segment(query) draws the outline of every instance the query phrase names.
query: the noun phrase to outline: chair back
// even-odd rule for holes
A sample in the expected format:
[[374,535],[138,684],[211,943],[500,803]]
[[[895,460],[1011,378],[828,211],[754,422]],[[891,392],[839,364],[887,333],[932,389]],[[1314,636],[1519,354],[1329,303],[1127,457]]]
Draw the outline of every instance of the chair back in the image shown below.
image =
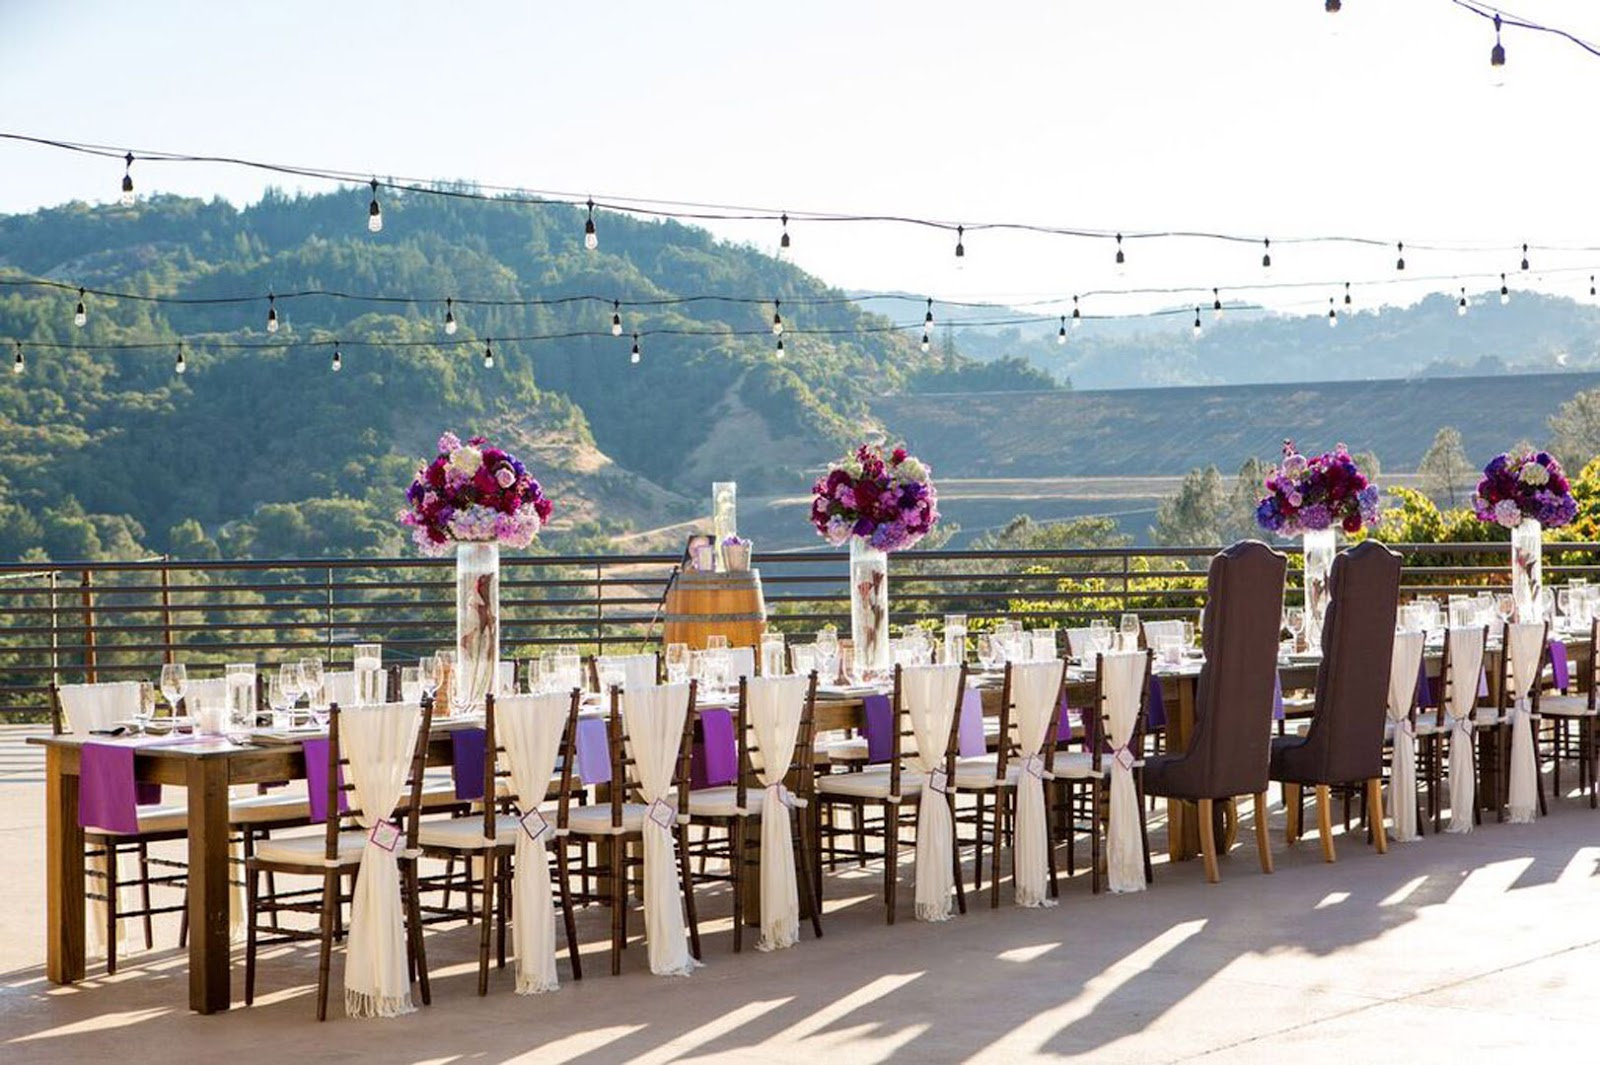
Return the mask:
[[1319,666],[1312,720],[1304,743],[1283,755],[1294,764],[1296,777],[1333,784],[1363,781],[1381,776],[1385,727],[1401,571],[1401,557],[1377,541],[1367,540],[1335,556],[1328,579],[1330,600],[1322,634],[1322,660]]
[[[901,740],[900,756],[891,763],[891,786],[894,794],[899,794],[898,768],[907,757],[919,761],[927,772],[943,769],[947,780],[953,783],[955,776],[955,764],[959,754],[959,738],[961,707],[967,679],[967,665],[896,666],[896,688]],[[933,726],[939,733],[935,746],[942,746],[942,750],[925,750],[918,738],[918,729]],[[948,727],[940,727],[939,717],[949,711]],[[947,707],[941,695],[952,691],[952,700]],[[929,762],[939,762],[938,767]]]
[[[1107,655],[1102,653],[1095,656],[1095,677],[1093,701],[1094,712],[1084,712],[1083,717],[1086,744],[1091,752],[1092,766],[1097,774],[1103,769],[1105,756],[1114,752],[1117,745],[1113,743],[1115,730],[1112,719],[1113,709],[1106,679]],[[1139,652],[1144,659],[1138,692],[1138,703],[1128,747],[1132,751],[1141,751],[1147,724],[1152,667],[1154,656],[1152,651],[1147,648]]]
[[346,738],[341,735],[341,722],[353,714],[391,714],[416,713],[419,718],[415,741],[406,755],[408,762],[396,807],[374,816],[390,819],[400,816],[407,849],[416,848],[424,773],[431,730],[432,702],[424,701],[421,705],[392,703],[378,704],[342,711],[337,701],[330,703],[326,782],[328,815],[325,822],[325,859],[336,864],[339,853],[339,834],[346,821],[357,819],[361,811],[357,801],[348,802],[345,809],[341,809],[341,797],[356,792]]
[[595,691],[601,691],[600,675],[615,670],[624,673],[624,687],[644,687],[660,683],[660,657],[655,652],[629,655],[601,655],[592,657],[588,660],[590,684]]
[[93,732],[109,729],[118,722],[133,718],[140,707],[140,683],[136,681],[119,681],[51,686],[52,731],[57,735],[67,734],[85,736]]
[[1287,557],[1257,540],[1237,542],[1214,557],[1210,565],[1203,619],[1204,664],[1198,681],[1195,730],[1184,760],[1183,777],[1190,789],[1219,797],[1258,793],[1266,790],[1284,584],[1287,568]]
[[[1549,622],[1539,623],[1513,623],[1501,626],[1502,650],[1498,671],[1498,689],[1496,693],[1498,713],[1501,718],[1506,717],[1516,700],[1517,693],[1521,691],[1530,696],[1532,708],[1537,709],[1540,682],[1549,654]],[[1526,678],[1518,676],[1519,663],[1513,649],[1514,642],[1521,648],[1526,648],[1534,639],[1532,630],[1535,624],[1538,629],[1538,641],[1533,654],[1533,661],[1521,666],[1530,675]]]
[[[625,794],[627,801],[637,802],[643,799],[644,785],[629,722],[629,714],[624,712],[624,702],[629,699],[629,692],[621,688],[614,688],[611,693],[611,710],[608,725],[608,738],[612,763],[611,805],[614,829],[622,828],[622,806]],[[682,727],[678,735],[673,778],[677,784],[677,802],[679,815],[687,818],[690,798],[691,763],[697,699],[698,681],[690,680],[684,685],[655,685],[646,687],[667,690],[685,688],[687,704]],[[635,687],[633,694],[642,694],[648,689]]]
[[[812,754],[817,673],[813,670],[806,679],[792,676],[754,678],[740,677],[739,698],[735,713],[739,770],[736,786],[736,804],[744,809],[749,792],[762,790],[760,775],[770,759],[788,766],[784,781],[791,791],[805,799],[811,794],[815,763]],[[763,688],[774,694],[774,698],[801,700],[794,746],[790,750],[770,752],[763,748],[759,737],[776,731],[772,722],[756,720],[769,703],[755,694]]]
[[[1439,680],[1433,693],[1437,707],[1436,723],[1441,727],[1445,725],[1451,708],[1455,705],[1457,689],[1463,689],[1461,700],[1463,705],[1474,707],[1478,696],[1488,636],[1487,625],[1468,629],[1446,628],[1443,645]],[[1476,718],[1475,707],[1464,716]]]

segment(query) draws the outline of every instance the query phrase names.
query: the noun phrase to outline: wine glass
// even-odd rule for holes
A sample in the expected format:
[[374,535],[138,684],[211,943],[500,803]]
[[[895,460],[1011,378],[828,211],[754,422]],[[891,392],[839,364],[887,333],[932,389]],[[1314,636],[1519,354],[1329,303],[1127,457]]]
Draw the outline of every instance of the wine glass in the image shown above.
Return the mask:
[[994,639],[989,633],[981,633],[977,636],[975,652],[981,669],[985,671],[990,671],[994,669],[997,663],[998,655],[994,645]]
[[143,735],[147,731],[148,723],[154,716],[156,707],[154,687],[147,681],[140,681],[139,686],[139,697],[133,715],[137,734]]
[[406,666],[401,668],[400,675],[400,693],[402,701],[408,703],[418,703],[422,700],[425,688],[425,682],[423,678],[423,669],[419,666]]
[[187,677],[185,664],[179,663],[169,663],[162,665],[160,683],[161,691],[168,703],[174,718],[179,717],[179,705],[187,690]]
[[324,693],[324,677],[322,660],[317,657],[305,657],[299,660],[300,678],[300,690],[307,697],[309,713],[314,723],[321,727],[327,722],[328,708]]
[[267,700],[272,713],[272,725],[274,729],[292,728],[294,707],[298,698],[298,693],[296,681],[291,679],[286,682],[285,678],[298,674],[298,668],[285,663],[277,672],[267,674]]
[[1125,613],[1120,616],[1119,629],[1121,640],[1120,649],[1126,651],[1137,650],[1140,628],[1140,621],[1137,613]]
[[1515,597],[1510,594],[1501,594],[1495,597],[1495,612],[1503,625],[1509,623],[1515,613],[1516,608]]
[[1305,630],[1305,615],[1302,607],[1287,607],[1284,612],[1284,626],[1291,635],[1294,647],[1299,648],[1301,637]]
[[1196,627],[1194,622],[1189,620],[1182,621],[1182,631],[1183,647],[1190,648],[1195,645],[1196,633]]
[[675,684],[683,683],[688,679],[689,669],[689,649],[686,643],[668,643],[665,648],[664,655],[668,683]]

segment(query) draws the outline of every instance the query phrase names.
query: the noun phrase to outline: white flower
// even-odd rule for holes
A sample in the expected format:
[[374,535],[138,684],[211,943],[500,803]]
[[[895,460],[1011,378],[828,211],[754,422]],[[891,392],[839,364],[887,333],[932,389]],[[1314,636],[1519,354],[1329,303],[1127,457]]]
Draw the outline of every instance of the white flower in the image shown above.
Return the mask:
[[859,478],[863,472],[863,466],[859,459],[856,455],[852,454],[845,457],[841,463],[840,468],[853,478]]
[[482,465],[482,454],[479,449],[469,446],[464,446],[454,451],[450,458],[450,466],[465,477],[473,477]]
[[924,484],[928,479],[928,471],[925,465],[914,457],[908,457],[898,466],[897,473],[906,479]]
[[1550,479],[1548,469],[1539,462],[1530,460],[1524,464],[1520,472],[1519,478],[1523,483],[1537,487],[1547,484]]

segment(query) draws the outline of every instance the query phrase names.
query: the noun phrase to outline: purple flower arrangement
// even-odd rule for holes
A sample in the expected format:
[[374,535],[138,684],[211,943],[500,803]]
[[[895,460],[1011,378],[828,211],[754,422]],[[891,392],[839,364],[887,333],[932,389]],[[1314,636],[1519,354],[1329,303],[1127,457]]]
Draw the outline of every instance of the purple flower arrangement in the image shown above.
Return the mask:
[[1527,519],[1536,520],[1545,528],[1561,527],[1574,520],[1577,512],[1576,503],[1567,480],[1558,461],[1546,451],[1529,451],[1518,455],[1502,454],[1495,457],[1485,467],[1474,498],[1474,511],[1479,520],[1513,529]]
[[1270,470],[1264,484],[1266,495],[1257,502],[1256,521],[1263,530],[1287,536],[1338,527],[1351,534],[1377,522],[1379,515],[1379,491],[1359,469],[1343,443],[1339,444],[1333,451],[1309,458],[1296,452],[1292,441],[1284,441],[1282,463]]
[[550,516],[554,506],[520,460],[506,451],[490,446],[484,437],[473,437],[464,444],[454,433],[446,432],[438,440],[438,455],[419,469],[407,492],[408,508],[398,514],[398,521],[413,529],[413,541],[428,555],[444,555],[453,541],[493,541],[515,549],[529,546]]
[[865,444],[843,458],[813,487],[814,499],[810,517],[819,534],[838,547],[855,535],[874,548],[888,552],[909,548],[922,539],[938,521],[937,494],[927,466],[898,446],[885,457],[882,447]]

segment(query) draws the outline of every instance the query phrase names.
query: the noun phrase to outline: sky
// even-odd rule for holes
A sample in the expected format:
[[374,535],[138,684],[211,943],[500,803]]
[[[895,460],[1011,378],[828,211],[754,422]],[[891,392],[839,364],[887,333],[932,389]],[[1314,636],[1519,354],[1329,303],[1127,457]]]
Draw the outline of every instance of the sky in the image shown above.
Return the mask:
[[[1115,273],[1111,241],[969,232],[959,270],[950,233],[893,225],[793,223],[794,261],[838,287],[1039,305],[1053,312],[1073,293],[1190,286],[1291,311],[1317,312],[1351,280],[1360,306],[1409,302],[1427,290],[1483,292],[1508,270],[1512,284],[1587,297],[1590,271],[1600,273],[1600,214],[1592,206],[1598,161],[1591,111],[1600,93],[1600,60],[1554,37],[1507,29],[1505,85],[1491,84],[1492,25],[1445,0],[1346,0],[1334,16],[1317,0],[1022,0],[888,2],[539,4],[520,2],[259,3],[0,0],[0,131],[89,142],[593,195],[934,218],[954,223],[1017,221],[1101,231],[1199,230],[1273,239],[1271,281],[1306,287],[1263,293],[1260,245],[1162,239],[1128,241],[1126,273]],[[0,213],[117,196],[120,164],[0,141]],[[138,189],[253,201],[267,184],[319,192],[331,186],[221,166],[151,162],[134,167]],[[1600,5],[1590,0],[1521,0],[1516,13],[1600,41]],[[1291,238],[1335,234],[1408,242],[1406,285],[1393,282],[1395,249],[1293,245]],[[1200,299],[1192,293],[1090,296],[1084,313],[1132,313]],[[718,235],[775,250],[776,223],[715,224]],[[1598,250],[1534,252],[1529,273],[1517,270],[1520,243]],[[1426,243],[1491,252],[1423,252]]]

